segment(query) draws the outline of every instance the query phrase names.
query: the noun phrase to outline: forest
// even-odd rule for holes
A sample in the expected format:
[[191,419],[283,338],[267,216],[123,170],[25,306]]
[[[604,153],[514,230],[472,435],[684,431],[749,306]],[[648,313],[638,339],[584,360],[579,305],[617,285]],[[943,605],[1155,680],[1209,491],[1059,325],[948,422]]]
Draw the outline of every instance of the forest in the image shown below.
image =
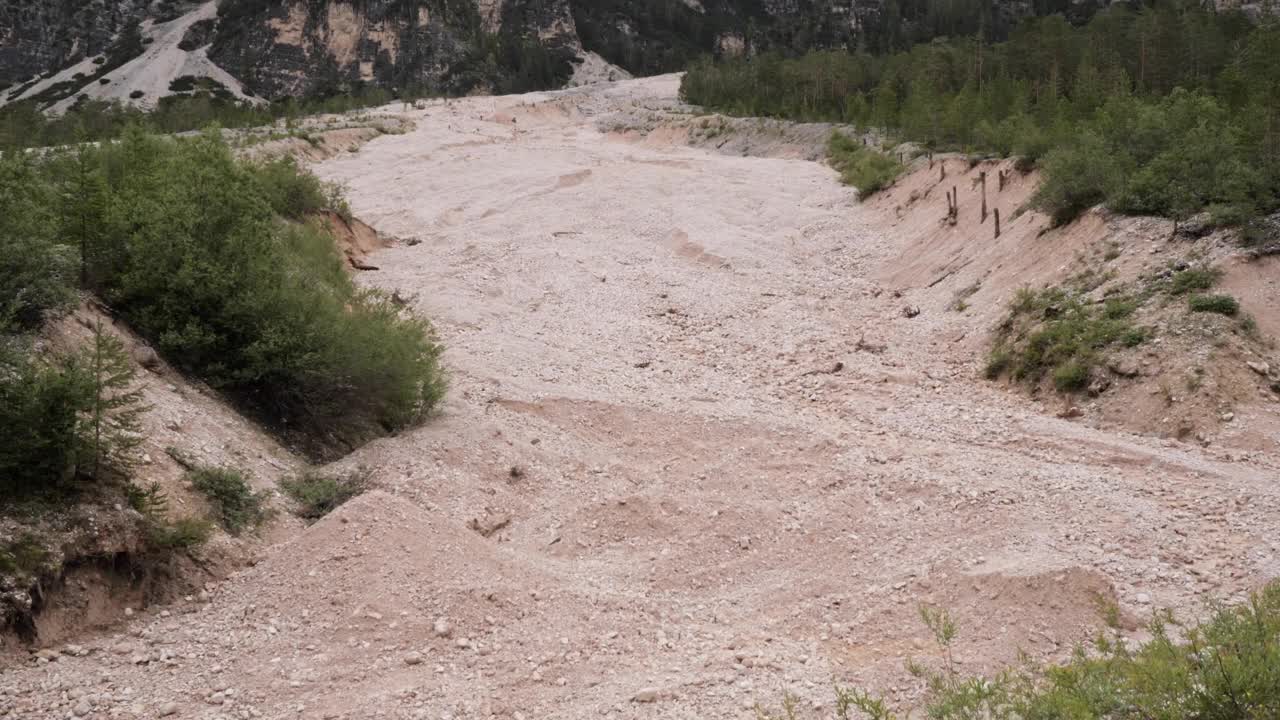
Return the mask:
[[695,62],[680,88],[684,100],[722,113],[841,123],[888,132],[895,141],[914,141],[927,149],[1021,157],[1024,169],[1037,166],[1045,173],[1037,204],[1061,224],[1094,204],[1105,203],[1115,211],[1183,218],[1207,208],[1218,222],[1235,225],[1280,207],[1280,26],[1270,17],[1256,23],[1237,11],[1216,11],[1196,3],[1161,0],[1150,6],[1114,5],[1075,25],[1063,14],[1027,19],[1011,30],[1006,41],[992,41],[985,29],[963,37],[935,39],[898,52],[824,50],[791,56],[778,53]]

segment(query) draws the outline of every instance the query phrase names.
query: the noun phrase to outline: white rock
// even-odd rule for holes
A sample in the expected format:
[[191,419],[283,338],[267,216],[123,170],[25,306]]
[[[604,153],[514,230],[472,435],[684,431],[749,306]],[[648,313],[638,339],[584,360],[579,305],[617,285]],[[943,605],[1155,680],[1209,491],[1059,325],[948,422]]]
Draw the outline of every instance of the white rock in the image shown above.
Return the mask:
[[652,687],[646,687],[637,691],[633,697],[633,702],[644,703],[652,703],[658,700],[660,692],[658,688]]
[[440,637],[448,637],[452,631],[451,625],[446,618],[441,617],[436,620],[433,628],[436,635]]

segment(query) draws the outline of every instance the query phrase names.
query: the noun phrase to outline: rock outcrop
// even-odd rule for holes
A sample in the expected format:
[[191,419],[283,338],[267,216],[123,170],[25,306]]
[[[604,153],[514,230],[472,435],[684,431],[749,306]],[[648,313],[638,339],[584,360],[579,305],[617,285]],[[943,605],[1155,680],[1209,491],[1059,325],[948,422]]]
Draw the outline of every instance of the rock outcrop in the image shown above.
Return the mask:
[[[81,4],[55,0],[0,0],[0,89],[0,103],[36,98],[42,105],[67,104],[96,82],[107,86],[128,79],[105,74],[144,53],[148,42],[160,42],[155,29],[178,25],[177,19],[199,13],[198,21],[180,24],[185,32],[175,48],[191,55],[197,73],[206,61],[220,69],[204,74],[236,93],[271,99],[350,92],[365,87],[457,95],[478,92],[515,92],[564,86],[583,62],[602,58],[620,71],[589,74],[603,78],[674,71],[701,55],[758,52],[778,48],[796,51],[817,47],[863,47],[881,50],[940,34],[967,34],[977,31],[979,0],[973,0],[974,12],[951,9],[946,17],[919,7],[884,6],[883,0],[431,0],[209,0],[201,4],[176,0],[90,0]],[[1019,17],[1036,11],[1024,0],[992,0],[995,12],[987,29],[998,34]],[[107,99],[128,98],[128,86]],[[149,88],[143,105],[155,101]]]

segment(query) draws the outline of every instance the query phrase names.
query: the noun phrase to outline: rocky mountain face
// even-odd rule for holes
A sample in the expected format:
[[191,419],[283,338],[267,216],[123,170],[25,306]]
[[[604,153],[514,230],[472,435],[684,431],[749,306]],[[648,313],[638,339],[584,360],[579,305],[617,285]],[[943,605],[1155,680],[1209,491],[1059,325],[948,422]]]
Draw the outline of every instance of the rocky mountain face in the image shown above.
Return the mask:
[[[29,95],[9,90],[0,103],[43,93],[42,100],[66,100],[96,81],[117,88],[129,79],[105,72],[145,53],[148,43],[170,39],[177,18],[199,12],[198,22],[182,23],[181,52],[200,53],[187,66],[220,68],[218,82],[225,84],[227,73],[240,84],[233,93],[268,98],[330,94],[370,86],[454,94],[520,91],[562,86],[585,56],[593,53],[634,74],[673,71],[699,55],[783,49],[796,52],[815,47],[865,47],[873,49],[935,35],[974,32],[982,21],[987,29],[1029,13],[1069,9],[1091,11],[1095,0],[1055,0],[1033,4],[1022,0],[647,0],[210,0],[200,3],[166,0],[0,0],[0,87],[38,86]],[[186,60],[167,49],[169,63],[182,66]],[[66,78],[52,75],[79,64]]]

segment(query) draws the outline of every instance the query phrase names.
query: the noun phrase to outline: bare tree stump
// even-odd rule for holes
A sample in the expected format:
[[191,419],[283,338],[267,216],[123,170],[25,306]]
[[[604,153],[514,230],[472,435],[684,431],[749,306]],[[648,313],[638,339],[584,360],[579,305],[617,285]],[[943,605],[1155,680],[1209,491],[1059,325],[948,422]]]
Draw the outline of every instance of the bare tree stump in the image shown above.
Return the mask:
[[998,208],[994,209],[994,236],[997,240],[1000,236],[1001,231],[1000,222],[1000,214]]
[[985,171],[981,171],[979,177],[981,185],[981,216],[980,223],[984,223],[987,217],[988,211],[986,193],[986,180],[987,174]]

